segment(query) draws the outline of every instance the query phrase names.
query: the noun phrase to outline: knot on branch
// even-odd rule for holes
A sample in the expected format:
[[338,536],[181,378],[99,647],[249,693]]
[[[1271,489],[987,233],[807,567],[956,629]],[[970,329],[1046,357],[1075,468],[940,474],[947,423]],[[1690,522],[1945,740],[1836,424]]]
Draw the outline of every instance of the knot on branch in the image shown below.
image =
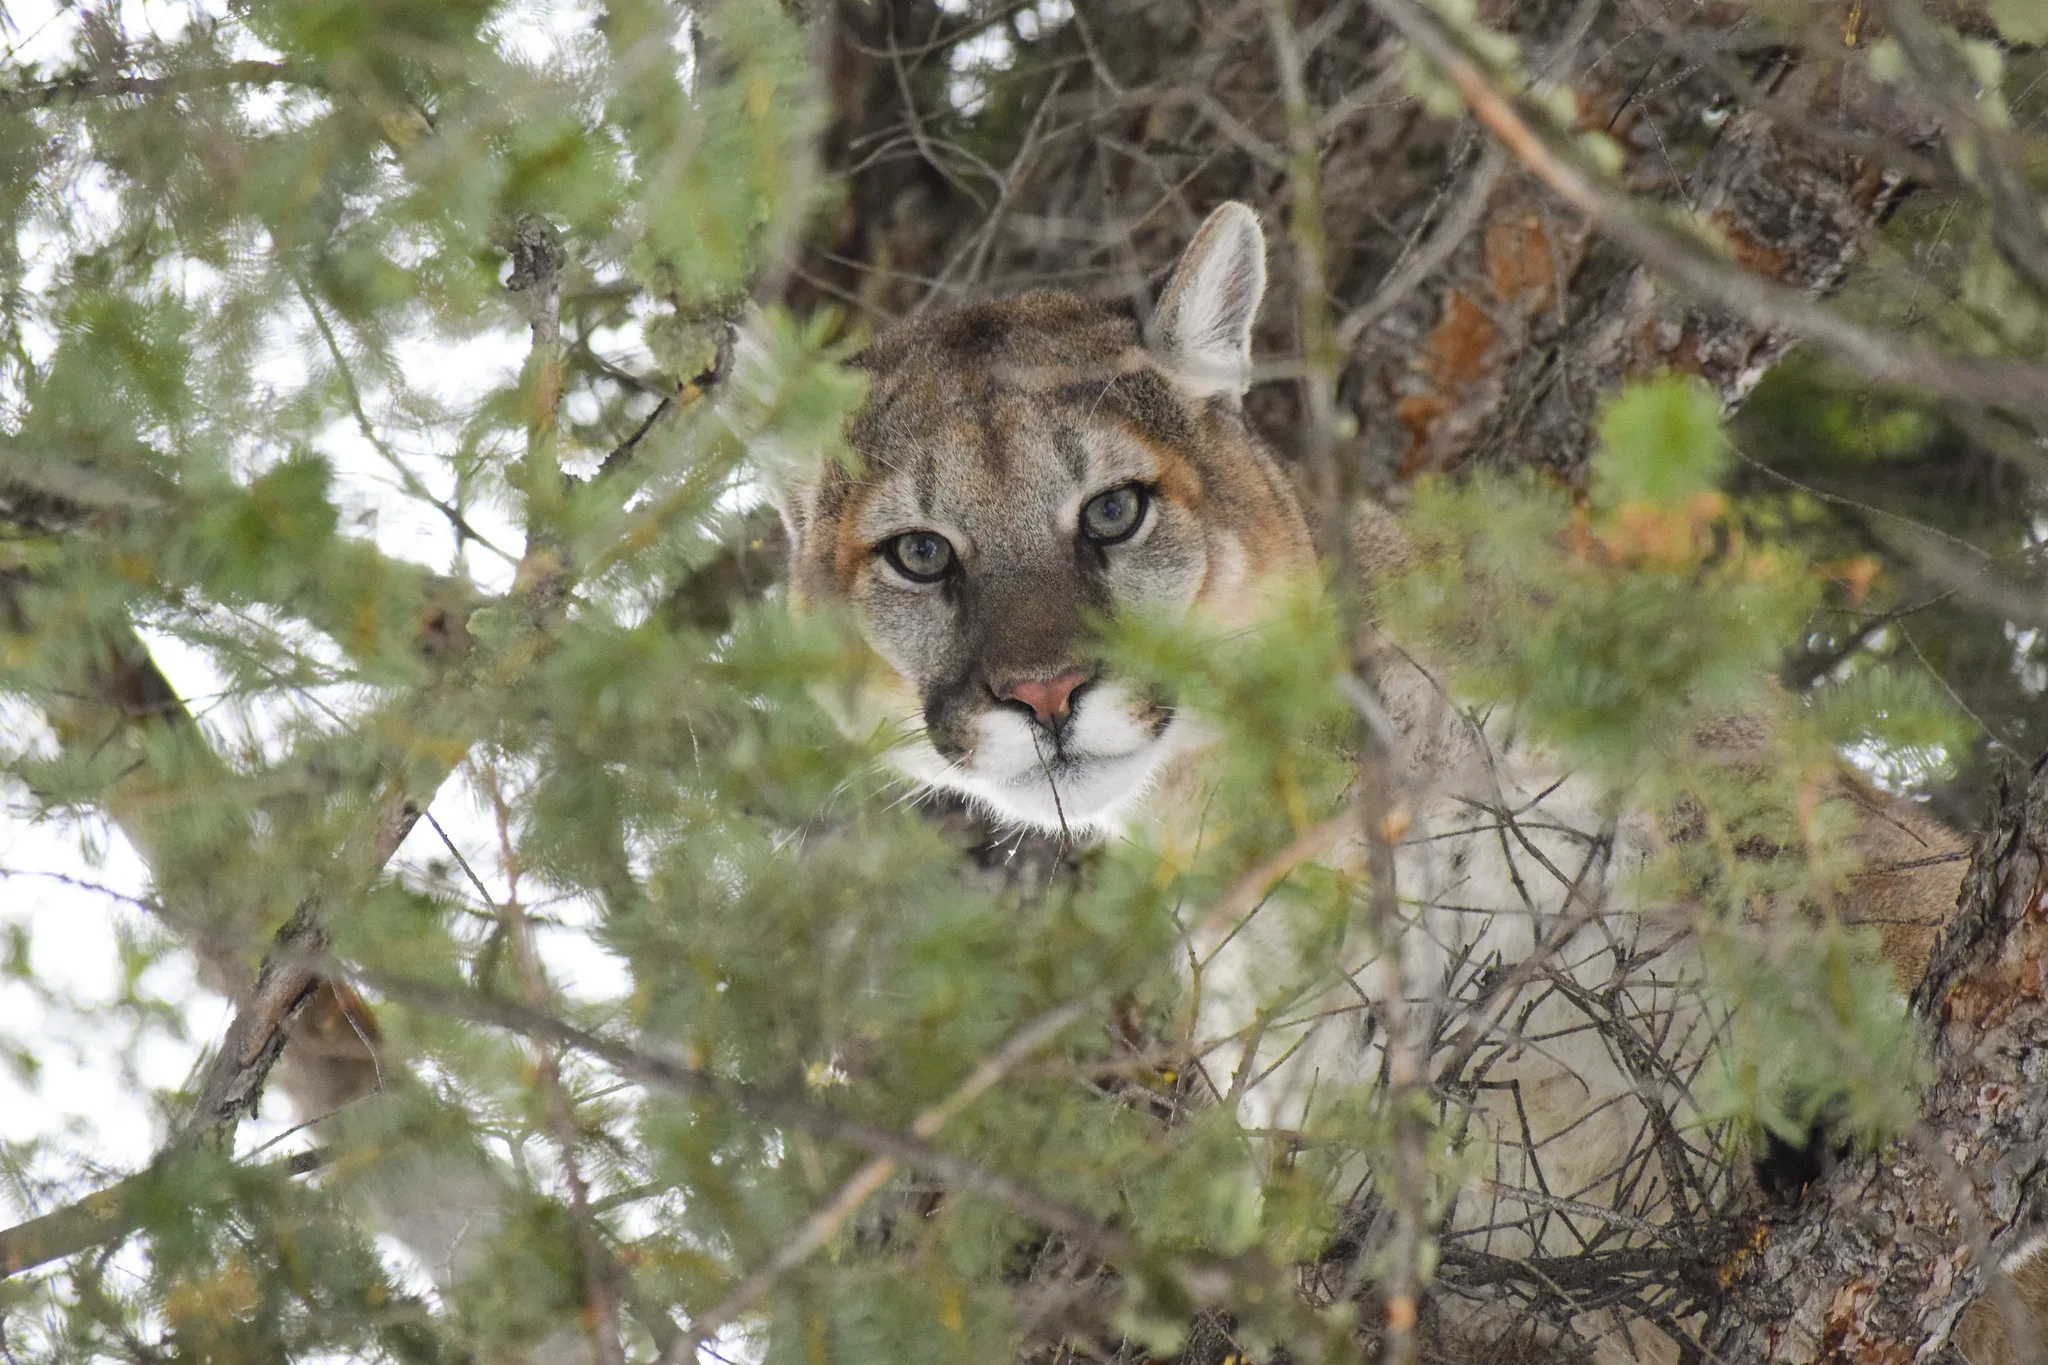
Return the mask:
[[242,1118],[254,1114],[271,1069],[280,1057],[289,1038],[289,1025],[312,999],[322,982],[312,965],[325,954],[332,941],[314,902],[308,899],[279,930],[248,998],[243,1001],[210,1067],[200,1097],[179,1144],[183,1146],[207,1140],[227,1143]]
[[536,289],[549,290],[558,283],[564,258],[560,235],[552,225],[538,215],[526,214],[516,220],[510,232],[508,249],[513,268],[506,284],[507,291],[517,293]]

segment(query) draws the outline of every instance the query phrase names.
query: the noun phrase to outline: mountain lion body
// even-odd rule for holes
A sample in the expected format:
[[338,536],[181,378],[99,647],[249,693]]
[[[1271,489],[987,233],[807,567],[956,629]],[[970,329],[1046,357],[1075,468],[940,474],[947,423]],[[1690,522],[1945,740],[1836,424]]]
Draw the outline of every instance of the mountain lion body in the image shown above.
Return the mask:
[[[1089,621],[1141,605],[1254,625],[1268,588],[1316,568],[1307,525],[1288,477],[1238,407],[1250,379],[1250,330],[1265,284],[1263,235],[1249,209],[1230,203],[1204,223],[1164,290],[1148,331],[1116,308],[1048,290],[907,324],[880,337],[857,361],[872,387],[848,434],[861,468],[831,465],[776,490],[791,536],[792,603],[843,602],[889,671],[849,723],[892,730],[895,762],[912,781],[961,794],[1004,821],[1044,830],[1111,836],[1199,791],[1207,728],[1140,685],[1104,673],[1088,647]],[[1413,819],[1395,856],[1399,897],[1414,912],[1397,959],[1348,952],[1295,1014],[1250,1028],[1277,985],[1300,977],[1281,925],[1212,925],[1189,949],[1202,971],[1201,1039],[1252,1038],[1240,1111],[1247,1128],[1273,1134],[1298,1126],[1316,1089],[1376,1083],[1384,1055],[1366,1020],[1397,985],[1442,1000],[1479,1000],[1489,977],[1548,950],[1548,973],[1488,1005],[1467,1138],[1485,1145],[1489,1180],[1460,1195],[1449,1220],[1498,1255],[1569,1254],[1616,1233],[1598,1211],[1627,1205],[1638,1222],[1668,1212],[1663,1175],[1626,1157],[1700,1135],[1653,1132],[1662,1114],[1689,1115],[1688,1069],[1704,1054],[1706,1023],[1683,999],[1690,969],[1684,924],[1625,906],[1618,891],[1657,835],[1651,825],[1522,741],[1505,713],[1479,723],[1449,703],[1424,666],[1388,644],[1379,650],[1379,686],[1403,741],[1402,782]],[[1873,813],[1858,836],[1872,873],[1857,883],[1863,918],[1886,923],[1905,979],[1915,979],[1961,875],[1956,836],[1866,793]],[[1600,1024],[1616,1013],[1669,1020],[1655,1056],[1623,1055]],[[1610,1358],[1669,1353],[1669,1341],[1638,1326],[1630,1336],[1590,1316],[1578,1325]],[[1508,1319],[1501,1303],[1443,1307],[1479,1334]],[[1540,1206],[1496,1191],[1548,1191]]]

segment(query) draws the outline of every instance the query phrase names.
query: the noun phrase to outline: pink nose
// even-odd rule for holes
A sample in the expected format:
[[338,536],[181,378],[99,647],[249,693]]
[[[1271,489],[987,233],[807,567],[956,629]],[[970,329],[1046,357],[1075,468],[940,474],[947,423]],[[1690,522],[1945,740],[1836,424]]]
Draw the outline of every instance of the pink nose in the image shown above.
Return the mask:
[[1070,671],[1048,680],[1025,680],[1011,684],[1002,694],[1005,698],[1020,701],[1031,707],[1040,722],[1049,725],[1069,714],[1072,694],[1090,677],[1086,672]]

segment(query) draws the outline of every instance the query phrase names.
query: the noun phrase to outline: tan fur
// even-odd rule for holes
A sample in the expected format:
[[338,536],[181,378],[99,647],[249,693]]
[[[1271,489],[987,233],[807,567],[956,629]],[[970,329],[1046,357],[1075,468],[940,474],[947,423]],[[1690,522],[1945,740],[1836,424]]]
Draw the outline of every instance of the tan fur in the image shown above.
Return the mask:
[[[964,793],[1007,821],[1110,833],[1139,817],[1146,793],[1169,781],[1199,786],[1200,724],[1103,672],[1086,630],[1088,619],[1141,606],[1249,622],[1274,582],[1314,571],[1307,526],[1288,478],[1238,408],[1250,372],[1249,325],[1264,284],[1263,241],[1248,209],[1227,204],[1204,225],[1162,293],[1149,336],[1132,316],[1064,292],[1044,291],[908,323],[880,338],[858,358],[872,390],[848,432],[860,469],[825,468],[775,489],[791,534],[791,597],[798,609],[845,606],[887,668],[848,721],[897,738],[897,762],[913,780]],[[1551,856],[1575,857],[1570,831],[1596,829],[1606,806],[1586,781],[1563,781],[1498,718],[1481,729],[1452,712],[1423,668],[1409,661],[1389,670],[1387,702],[1410,742],[1419,831],[1472,828],[1474,802],[1557,811]],[[1854,838],[1864,859],[1840,913],[1878,926],[1903,984],[1917,981],[1962,873],[1959,836],[1845,775],[1841,786],[1863,813]],[[1632,1117],[1643,1102],[1613,1059],[1560,1045],[1501,1063],[1521,1068],[1529,1120],[1541,1133],[1570,1133],[1593,1098]],[[1253,1127],[1280,1128],[1325,1071],[1361,1072],[1362,1047],[1338,1027],[1272,1029],[1264,1047],[1296,1049],[1262,1097]],[[1500,897],[1515,868],[1482,866],[1502,840],[1467,837],[1472,861],[1417,836],[1399,875],[1403,896],[1447,901],[1483,880]],[[1368,578],[1412,563],[1414,548],[1390,513],[1373,504],[1359,510],[1352,529],[1354,563]],[[1207,1019],[1226,1037],[1257,995],[1259,934],[1236,932],[1234,979],[1205,984]],[[1097,546],[1082,528],[1089,501],[1130,485],[1147,490],[1146,520],[1128,542]],[[954,567],[938,582],[908,581],[888,553],[904,533],[944,536]],[[1035,719],[1012,689],[1085,673],[1067,716]],[[1530,917],[1465,941],[1510,962],[1529,951]],[[1591,973],[1615,936],[1611,920],[1589,927],[1560,957],[1583,951]],[[1598,1144],[1573,1138],[1558,1161],[1600,1172]],[[1716,742],[1737,751],[1769,740],[1738,717]],[[1615,879],[1649,836],[1625,825],[1615,840]],[[1511,1117],[1479,1101],[1474,1132],[1508,1132]],[[1344,985],[1355,994],[1386,989],[1370,962]],[[1977,1349],[1994,1351],[1980,1312],[1969,1323]],[[1427,952],[1405,966],[1411,974],[1434,969]],[[1567,906],[1553,889],[1550,917]]]
[[2048,1258],[2035,1253],[2012,1273],[2015,1295],[2032,1329],[2035,1352],[2022,1352],[2014,1342],[2003,1317],[1988,1299],[1979,1299],[1965,1315],[1954,1336],[1954,1343],[1971,1365],[2027,1365],[2048,1342]]
[[1857,824],[1855,839],[1863,870],[1853,874],[1842,912],[1846,921],[1875,925],[1903,989],[1912,990],[1924,975],[1937,937],[1954,909],[1969,853],[1969,840],[1926,814],[1889,798],[1858,781],[1844,779],[1844,791],[1863,813]]

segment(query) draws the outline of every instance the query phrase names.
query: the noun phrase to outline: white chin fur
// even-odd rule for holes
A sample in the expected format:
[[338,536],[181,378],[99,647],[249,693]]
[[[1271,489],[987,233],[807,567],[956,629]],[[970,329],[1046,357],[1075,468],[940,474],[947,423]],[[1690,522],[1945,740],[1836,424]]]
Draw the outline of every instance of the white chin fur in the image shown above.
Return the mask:
[[973,751],[959,764],[944,760],[921,733],[891,755],[898,767],[921,784],[963,795],[1001,821],[1050,833],[1109,835],[1120,831],[1123,816],[1143,797],[1167,761],[1190,747],[1196,727],[1178,716],[1155,735],[1126,688],[1109,681],[1083,694],[1060,755],[1032,722],[1005,709],[983,714]]

